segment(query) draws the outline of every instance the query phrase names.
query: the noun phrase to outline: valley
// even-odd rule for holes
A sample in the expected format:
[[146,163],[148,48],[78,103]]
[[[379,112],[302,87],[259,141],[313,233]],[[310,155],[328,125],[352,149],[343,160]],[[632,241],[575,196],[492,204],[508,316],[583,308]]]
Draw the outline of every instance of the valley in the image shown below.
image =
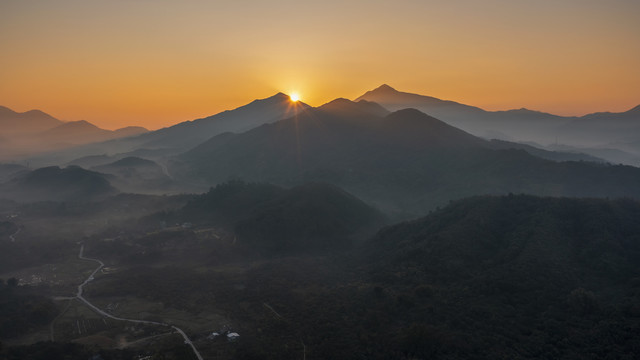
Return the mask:
[[[633,353],[636,346],[638,286],[640,249],[636,240],[640,204],[634,200],[594,200],[541,198],[521,195],[487,196],[454,202],[424,218],[383,228],[374,235],[348,235],[348,231],[297,233],[294,240],[310,244],[322,239],[325,246],[301,246],[269,236],[271,229],[247,219],[264,203],[282,191],[272,186],[236,183],[222,184],[207,194],[181,202],[172,210],[143,216],[133,227],[128,219],[110,220],[117,232],[107,227],[67,243],[57,259],[47,265],[2,273],[0,279],[18,278],[20,291],[29,291],[55,305],[55,318],[3,343],[10,351],[39,351],[53,335],[56,343],[75,342],[77,354],[100,354],[104,358],[198,358],[193,348],[204,358],[252,358],[347,357],[355,351],[369,358],[386,358],[406,355],[456,359],[478,354],[491,357],[524,354],[529,357],[573,357],[591,351]],[[294,213],[284,214],[283,222],[299,222],[306,206],[313,208],[313,222],[332,229],[347,219],[330,217],[335,211],[317,205],[324,196],[312,197]],[[35,234],[28,213],[21,210],[25,233],[16,244],[4,239],[3,247],[39,241],[24,235]],[[40,209],[38,225],[55,227],[64,216],[52,212],[48,221]],[[348,211],[356,220],[369,210]],[[297,191],[326,191],[317,185]],[[224,337],[232,332],[240,335],[232,341]],[[81,222],[75,224],[76,234],[81,233]],[[373,217],[381,227],[386,219]],[[343,196],[341,201],[349,203],[354,200]],[[308,197],[301,193],[293,199]]]

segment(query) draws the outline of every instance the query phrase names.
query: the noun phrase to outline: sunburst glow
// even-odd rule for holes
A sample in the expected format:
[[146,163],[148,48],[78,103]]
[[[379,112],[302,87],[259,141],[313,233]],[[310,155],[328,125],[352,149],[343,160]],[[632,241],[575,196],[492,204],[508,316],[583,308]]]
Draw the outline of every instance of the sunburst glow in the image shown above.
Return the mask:
[[300,95],[297,93],[294,93],[290,94],[290,97],[291,101],[296,102],[300,100]]

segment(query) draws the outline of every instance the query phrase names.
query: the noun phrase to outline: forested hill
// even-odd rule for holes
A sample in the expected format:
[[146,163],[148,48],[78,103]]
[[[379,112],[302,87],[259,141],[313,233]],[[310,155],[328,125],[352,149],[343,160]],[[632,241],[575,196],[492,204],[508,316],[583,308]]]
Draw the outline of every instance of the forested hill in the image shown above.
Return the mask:
[[520,196],[478,197],[458,201],[424,218],[382,229],[368,244],[367,253],[371,278],[379,296],[395,295],[405,306],[391,323],[404,329],[408,341],[405,350],[418,357],[438,354],[444,358],[470,358],[474,354],[485,358],[620,358],[639,349],[640,311],[640,203],[633,200],[613,200],[546,198]]
[[80,201],[85,202],[100,199],[118,192],[111,184],[105,175],[92,171],[86,170],[76,166],[69,166],[65,168],[60,168],[56,166],[52,166],[19,173],[9,181],[0,185],[0,197],[22,202],[45,201]]
[[455,202],[443,209],[421,219],[384,229],[370,244],[375,251],[382,251],[385,259],[402,262],[418,257],[419,253],[429,254],[429,264],[435,269],[445,267],[449,274],[458,267],[465,272],[470,268],[484,269],[514,265],[544,265],[544,269],[535,271],[555,271],[567,274],[578,269],[582,274],[588,269],[602,276],[633,276],[640,267],[640,202],[626,199],[612,200],[557,198],[544,198],[522,195],[510,195],[501,197],[475,197]]
[[378,228],[383,220],[383,216],[377,211],[355,197],[332,185],[320,183],[310,183],[288,189],[267,184],[232,181],[219,185],[188,203],[177,215],[182,221],[221,226],[234,230],[241,242],[266,251],[278,251],[309,250],[348,245],[355,235]]
[[[242,337],[233,349],[215,344],[216,351],[226,351],[227,358],[248,359],[298,359],[304,357],[322,359],[375,359],[633,359],[640,346],[640,274],[640,203],[633,200],[615,200],[548,198],[518,195],[499,197],[476,197],[458,201],[421,219],[386,227],[360,247],[315,257],[300,253],[254,261],[243,270],[202,272],[201,267],[139,267],[130,273],[117,273],[96,282],[88,293],[95,298],[126,293],[189,310],[196,303],[228,313]],[[252,228],[278,231],[279,225],[289,228],[298,212],[307,225],[315,219],[302,210],[291,213],[272,211],[272,218],[263,218],[262,205],[246,207],[262,197],[269,208],[278,209],[277,204],[313,203],[300,194],[311,190],[302,188],[287,190],[266,185],[233,183],[218,187],[188,207],[204,216],[212,207],[250,216],[259,225]],[[329,225],[352,210],[317,216]],[[298,246],[315,245],[303,232],[295,232]],[[274,239],[256,238],[253,243],[278,244]],[[333,202],[327,193],[313,191],[327,203]],[[239,235],[234,251],[245,239]],[[237,204],[239,210],[232,210],[227,204]]]

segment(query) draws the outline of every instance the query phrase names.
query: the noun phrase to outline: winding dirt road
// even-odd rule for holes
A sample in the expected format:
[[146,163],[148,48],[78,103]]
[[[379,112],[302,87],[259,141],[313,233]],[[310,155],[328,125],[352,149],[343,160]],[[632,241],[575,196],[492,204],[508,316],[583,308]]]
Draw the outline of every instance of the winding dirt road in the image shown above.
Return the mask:
[[79,259],[89,261],[97,262],[99,265],[89,276],[83,283],[78,286],[78,290],[76,296],[77,299],[81,301],[94,311],[99,314],[114,320],[131,322],[134,323],[146,324],[170,327],[180,334],[184,339],[186,344],[191,347],[198,360],[204,360],[192,342],[183,330],[173,325],[159,322],[124,318],[118,317],[105,312],[91,303],[83,297],[83,287],[94,279],[94,275],[104,267],[104,263],[97,259],[88,258],[83,256],[84,249],[84,245],[81,245],[80,251],[78,257]]

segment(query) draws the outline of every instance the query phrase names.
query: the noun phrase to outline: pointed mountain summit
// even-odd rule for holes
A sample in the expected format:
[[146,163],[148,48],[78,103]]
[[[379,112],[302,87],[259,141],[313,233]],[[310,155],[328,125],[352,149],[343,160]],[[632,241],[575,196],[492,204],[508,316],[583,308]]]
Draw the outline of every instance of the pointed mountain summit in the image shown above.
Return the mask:
[[434,97],[398,91],[387,84],[383,84],[377,88],[367,92],[363,95],[357,98],[355,101],[365,100],[375,102],[392,111],[400,110],[406,108],[416,108],[430,115],[437,117],[437,114],[431,114],[427,109],[422,107],[428,106],[436,108],[443,107],[454,107],[460,110],[465,109],[470,112],[478,111],[482,111],[482,109],[471,106],[458,103],[453,101],[443,100]]
[[377,88],[367,92],[354,101],[365,100],[375,102],[391,111],[396,111],[409,108],[413,108],[443,121],[451,125],[478,136],[484,136],[487,131],[485,124],[479,124],[478,120],[484,116],[485,111],[479,108],[451,101],[438,99],[434,97],[404,92],[399,91],[387,84],[383,84]]
[[389,95],[399,93],[396,89],[387,84],[383,84],[377,88],[373,90],[369,91],[364,95],[362,97],[374,95],[385,95],[383,94]]

